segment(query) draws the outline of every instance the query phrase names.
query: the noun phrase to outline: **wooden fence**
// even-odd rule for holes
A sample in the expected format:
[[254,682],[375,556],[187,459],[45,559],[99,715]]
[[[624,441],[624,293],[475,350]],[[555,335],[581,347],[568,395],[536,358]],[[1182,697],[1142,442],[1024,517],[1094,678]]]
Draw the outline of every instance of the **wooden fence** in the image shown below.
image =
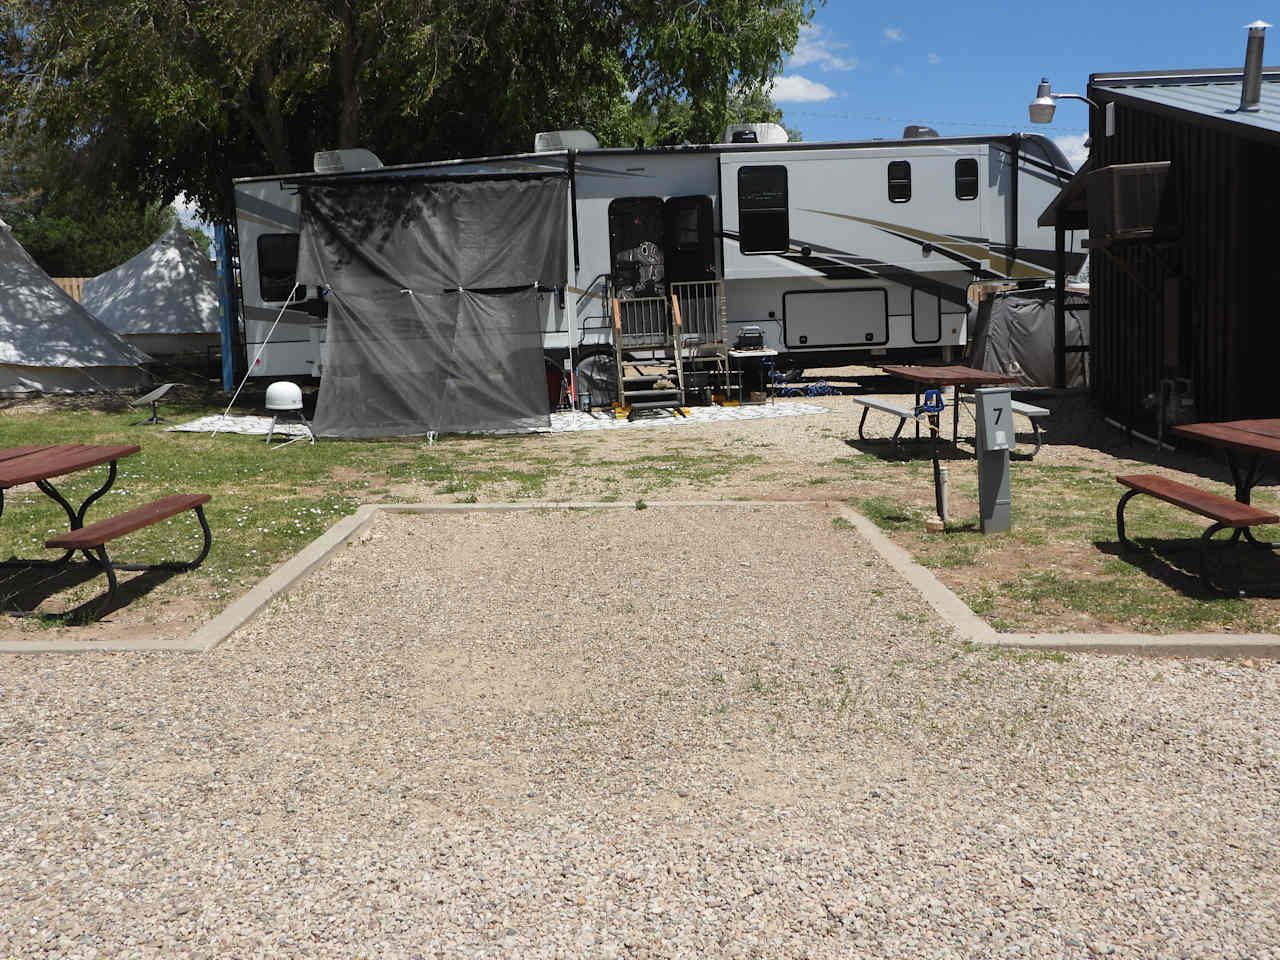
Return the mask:
[[81,300],[83,291],[84,284],[88,278],[82,277],[56,277],[52,280],[74,299],[78,302]]

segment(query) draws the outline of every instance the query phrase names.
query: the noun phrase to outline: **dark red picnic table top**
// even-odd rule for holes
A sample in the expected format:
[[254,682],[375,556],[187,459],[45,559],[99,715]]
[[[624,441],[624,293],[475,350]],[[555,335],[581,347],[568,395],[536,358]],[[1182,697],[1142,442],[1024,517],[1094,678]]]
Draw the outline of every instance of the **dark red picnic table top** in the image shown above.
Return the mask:
[[124,458],[139,452],[140,445],[54,444],[50,445],[31,445],[0,450],[0,490],[26,483],[52,478]]
[[1011,383],[1019,380],[1017,376],[958,365],[933,366],[925,365],[886,365],[881,368],[885,373],[918,383],[939,387],[952,386],[978,386]]
[[1179,436],[1200,441],[1214,446],[1263,454],[1280,456],[1280,419],[1256,419],[1209,423],[1186,424],[1172,427],[1170,432]]

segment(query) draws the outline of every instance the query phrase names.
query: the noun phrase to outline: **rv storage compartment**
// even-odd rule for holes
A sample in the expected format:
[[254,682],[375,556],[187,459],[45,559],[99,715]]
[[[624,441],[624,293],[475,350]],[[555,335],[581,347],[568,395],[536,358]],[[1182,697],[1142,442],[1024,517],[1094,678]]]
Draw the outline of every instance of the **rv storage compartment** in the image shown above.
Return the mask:
[[794,291],[784,294],[783,303],[786,345],[791,348],[851,347],[875,347],[888,343],[888,293],[884,288]]

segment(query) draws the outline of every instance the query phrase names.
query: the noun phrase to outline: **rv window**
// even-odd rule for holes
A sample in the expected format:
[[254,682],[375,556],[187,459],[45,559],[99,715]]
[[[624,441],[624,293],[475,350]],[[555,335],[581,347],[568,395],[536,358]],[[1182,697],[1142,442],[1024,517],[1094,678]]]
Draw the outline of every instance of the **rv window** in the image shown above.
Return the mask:
[[299,244],[298,234],[267,234],[259,236],[257,242],[259,290],[261,300],[265,302],[280,302],[288,300],[295,284]]
[[738,172],[739,243],[741,254],[786,253],[789,245],[788,192],[787,167],[779,165],[741,167]]
[[698,249],[701,245],[702,239],[700,228],[700,210],[695,206],[686,206],[678,210],[676,222],[676,248],[682,250]]
[[955,164],[955,197],[960,200],[968,200],[975,199],[978,195],[978,164],[975,158],[958,159]]
[[891,202],[900,203],[909,201],[911,197],[911,170],[910,163],[906,161],[893,161],[888,164],[888,197]]

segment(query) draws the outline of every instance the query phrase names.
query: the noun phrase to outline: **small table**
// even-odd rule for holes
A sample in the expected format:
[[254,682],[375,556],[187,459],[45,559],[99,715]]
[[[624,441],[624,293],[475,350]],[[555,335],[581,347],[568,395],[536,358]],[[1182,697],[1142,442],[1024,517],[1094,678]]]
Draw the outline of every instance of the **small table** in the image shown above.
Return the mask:
[[[1171,432],[1178,436],[1223,449],[1231,472],[1237,502],[1247,504],[1251,503],[1251,491],[1261,479],[1261,464],[1264,459],[1280,459],[1280,419],[1255,419],[1210,423],[1186,424],[1172,427]],[[1272,549],[1280,547],[1280,543],[1264,543],[1255,539],[1250,528],[1245,527],[1233,534],[1233,540],[1242,534],[1251,544]]]
[[766,358],[775,357],[779,354],[774,348],[761,348],[753,349],[729,349],[728,354],[731,363],[736,360],[739,374],[739,404],[748,403],[747,397],[750,393],[746,389],[745,377],[749,370],[753,373],[760,387],[759,393],[767,393],[767,387],[764,371],[764,362]]
[[[886,373],[912,382],[919,385],[940,390],[948,386],[952,387],[953,423],[953,445],[958,437],[958,392],[961,387],[976,387],[1005,384],[1017,382],[1019,378],[1015,375],[1000,373],[959,365],[936,366],[920,365],[887,365],[880,368]],[[930,414],[930,420],[936,440],[940,425],[936,414]],[[916,388],[916,406],[920,406],[920,389]],[[919,436],[918,420],[915,434]]]
[[[20,484],[34,482],[40,490],[61,506],[66,514],[72,531],[82,528],[88,508],[111,488],[117,475],[117,460],[140,452],[139,445],[46,444],[0,449],[0,516],[4,508],[4,491]],[[50,481],[54,478],[98,466],[109,463],[108,475],[104,484],[88,496],[77,508],[73,508]],[[56,564],[64,563],[75,551],[68,551]]]

